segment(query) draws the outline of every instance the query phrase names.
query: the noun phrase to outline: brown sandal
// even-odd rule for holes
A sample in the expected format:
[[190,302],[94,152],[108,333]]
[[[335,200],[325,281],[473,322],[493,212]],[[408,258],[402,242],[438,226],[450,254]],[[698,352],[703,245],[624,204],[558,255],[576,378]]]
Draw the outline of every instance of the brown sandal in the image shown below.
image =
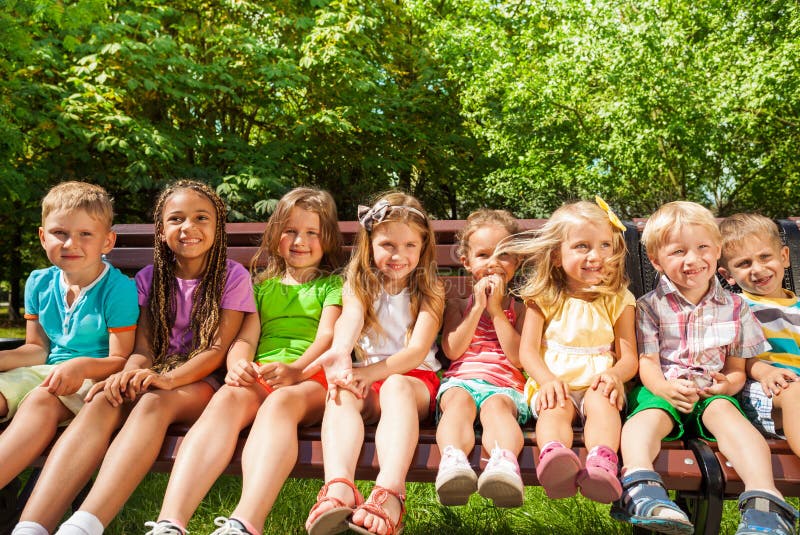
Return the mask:
[[[348,529],[347,519],[352,513],[355,508],[361,506],[364,501],[362,496],[352,481],[342,478],[334,478],[323,485],[317,496],[317,500],[309,513],[309,520],[321,504],[331,502],[333,507],[321,513],[311,522],[307,520],[306,525],[306,529],[309,535],[331,535],[340,533]],[[352,508],[338,498],[332,497],[327,495],[330,485],[336,483],[341,483],[347,485],[353,492],[355,504]]]
[[[403,518],[406,511],[405,506],[406,495],[378,485],[375,485],[367,501],[356,509],[362,509],[373,515],[382,519],[388,527],[387,535],[401,535],[404,529],[404,525]],[[382,506],[390,496],[396,498],[400,504],[400,514],[397,523],[392,521],[388,513]],[[376,535],[364,527],[356,524],[351,521],[347,525],[352,531],[366,535]]]

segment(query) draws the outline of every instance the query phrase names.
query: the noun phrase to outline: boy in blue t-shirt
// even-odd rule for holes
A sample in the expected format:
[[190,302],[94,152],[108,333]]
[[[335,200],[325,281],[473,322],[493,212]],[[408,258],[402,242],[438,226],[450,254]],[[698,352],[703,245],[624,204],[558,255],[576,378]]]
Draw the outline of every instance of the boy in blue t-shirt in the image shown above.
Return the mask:
[[0,351],[0,422],[12,420],[0,436],[0,486],[5,486],[34,460],[53,439],[58,425],[70,419],[82,406],[84,397],[94,382],[122,369],[133,348],[135,330],[139,312],[135,282],[101,258],[114,247],[115,235],[111,228],[113,211],[110,198],[102,187],[80,182],[66,182],[53,187],[42,200],[42,225],[39,229],[40,241],[53,267],[32,272],[25,285],[26,343],[15,350]]

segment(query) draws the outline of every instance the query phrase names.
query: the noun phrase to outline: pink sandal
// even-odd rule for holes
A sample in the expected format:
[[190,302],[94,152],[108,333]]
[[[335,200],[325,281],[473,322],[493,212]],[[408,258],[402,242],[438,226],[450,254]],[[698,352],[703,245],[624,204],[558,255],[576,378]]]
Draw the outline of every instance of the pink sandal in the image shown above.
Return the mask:
[[557,441],[553,441],[548,443],[542,448],[536,470],[538,480],[549,498],[556,499],[571,497],[577,493],[576,479],[581,469],[580,461],[577,455],[563,444]]
[[[309,535],[331,535],[343,532],[348,529],[347,520],[355,508],[361,506],[364,501],[362,496],[357,489],[352,481],[342,478],[334,478],[323,485],[317,496],[317,500],[309,513],[309,520],[306,521],[306,529]],[[338,498],[332,497],[327,495],[330,485],[336,483],[341,483],[347,485],[353,492],[355,504],[352,508]],[[324,511],[315,517],[313,521],[310,520],[321,504],[330,502],[334,506],[329,509]]]
[[585,467],[577,477],[577,483],[580,487],[583,496],[596,502],[603,503],[611,503],[620,499],[622,492],[622,487],[618,478],[618,458],[615,452],[606,446],[595,446],[590,452],[586,460]]
[[[388,528],[386,535],[401,535],[404,529],[404,525],[403,518],[406,511],[405,506],[405,494],[398,493],[390,489],[375,484],[367,501],[357,508],[365,511],[384,520]],[[399,502],[401,508],[397,523],[392,521],[388,513],[382,506],[390,496],[396,498]],[[353,531],[365,535],[376,535],[363,526],[355,524],[351,521],[347,525]]]

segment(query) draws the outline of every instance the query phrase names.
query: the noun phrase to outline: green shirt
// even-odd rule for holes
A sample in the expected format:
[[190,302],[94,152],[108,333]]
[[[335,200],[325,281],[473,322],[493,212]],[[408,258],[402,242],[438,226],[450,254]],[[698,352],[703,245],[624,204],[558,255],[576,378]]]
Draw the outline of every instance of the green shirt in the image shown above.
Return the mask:
[[299,358],[312,343],[316,335],[322,311],[326,306],[341,306],[342,279],[337,274],[318,278],[304,284],[296,285],[286,285],[281,283],[279,278],[268,279],[255,286],[254,290],[256,302],[261,321],[261,335],[255,359],[258,363],[277,362],[291,363]]

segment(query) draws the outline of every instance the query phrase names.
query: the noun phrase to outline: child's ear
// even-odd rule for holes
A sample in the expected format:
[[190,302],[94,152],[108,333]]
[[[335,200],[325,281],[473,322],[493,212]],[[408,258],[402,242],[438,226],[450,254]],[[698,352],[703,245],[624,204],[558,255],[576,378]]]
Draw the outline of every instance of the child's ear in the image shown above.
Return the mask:
[[657,259],[657,258],[648,254],[647,257],[650,262],[658,273],[663,273],[663,269]]
[[720,275],[724,278],[729,285],[734,286],[738,284],[730,272],[723,266],[719,266],[717,270]]
[[782,264],[783,268],[789,268],[790,266],[790,259],[789,250],[788,246],[782,246],[781,250],[780,251],[780,257]]
[[104,245],[102,251],[103,254],[108,254],[114,247],[116,239],[116,234],[114,230],[109,230],[106,237]]
[[45,247],[45,235],[44,228],[40,226],[38,229],[38,234],[42,247]]
[[469,263],[468,257],[465,255],[461,255],[459,258],[466,271],[471,273],[471,269]]

